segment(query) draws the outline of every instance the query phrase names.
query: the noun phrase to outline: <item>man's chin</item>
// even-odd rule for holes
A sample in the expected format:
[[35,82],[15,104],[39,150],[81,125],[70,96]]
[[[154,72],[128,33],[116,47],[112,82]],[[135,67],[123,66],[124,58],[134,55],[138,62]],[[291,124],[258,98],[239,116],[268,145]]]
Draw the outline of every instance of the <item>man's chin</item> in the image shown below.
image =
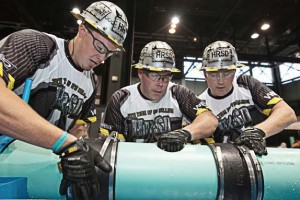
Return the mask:
[[227,92],[224,90],[218,90],[215,95],[215,96],[220,97],[226,96],[225,95],[229,92]]
[[152,96],[152,101],[160,101],[161,100],[163,95],[161,94],[156,94]]
[[89,71],[96,67],[95,65],[88,65],[90,66],[85,66],[84,69],[85,71]]

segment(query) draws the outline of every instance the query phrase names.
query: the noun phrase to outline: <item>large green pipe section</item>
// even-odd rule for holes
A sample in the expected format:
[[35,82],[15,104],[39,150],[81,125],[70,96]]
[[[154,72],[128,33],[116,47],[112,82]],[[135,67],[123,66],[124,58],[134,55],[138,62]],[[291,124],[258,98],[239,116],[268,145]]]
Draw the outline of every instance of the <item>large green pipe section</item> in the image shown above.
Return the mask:
[[[109,160],[114,169],[109,175],[99,171],[103,195],[102,199],[228,199],[298,199],[300,195],[300,149],[290,149],[268,148],[268,155],[260,157],[255,155],[245,147],[237,147],[231,144],[201,145],[186,145],[182,151],[174,153],[162,151],[154,144],[129,143],[109,141],[103,139],[102,144],[97,146],[97,150]],[[57,163],[60,159],[49,150],[41,148],[19,141],[14,141],[0,155],[0,177],[27,177],[27,189],[29,198],[55,199],[65,199],[57,193],[62,175],[58,172]],[[90,140],[92,145],[94,140]]]

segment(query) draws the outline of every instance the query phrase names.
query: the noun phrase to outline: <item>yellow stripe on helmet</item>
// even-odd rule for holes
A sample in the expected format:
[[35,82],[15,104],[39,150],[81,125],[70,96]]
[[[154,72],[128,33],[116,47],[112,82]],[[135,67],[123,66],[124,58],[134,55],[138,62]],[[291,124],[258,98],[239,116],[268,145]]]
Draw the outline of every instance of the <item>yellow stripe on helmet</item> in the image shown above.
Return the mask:
[[158,72],[162,72],[166,71],[170,72],[175,73],[181,72],[182,71],[176,68],[160,68],[148,66],[141,65],[135,64],[137,65],[132,65],[134,68],[139,69],[145,69],[151,71]]
[[199,70],[204,70],[208,72],[215,72],[221,70],[227,69],[228,70],[234,70],[240,67],[243,67],[246,66],[240,63],[237,65],[233,65],[222,67],[215,66],[213,67],[200,67]]

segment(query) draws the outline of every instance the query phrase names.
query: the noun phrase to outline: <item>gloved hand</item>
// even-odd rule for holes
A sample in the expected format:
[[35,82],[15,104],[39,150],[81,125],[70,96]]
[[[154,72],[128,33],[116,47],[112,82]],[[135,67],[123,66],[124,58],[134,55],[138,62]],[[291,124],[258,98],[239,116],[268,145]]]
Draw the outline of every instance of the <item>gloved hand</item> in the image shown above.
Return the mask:
[[182,150],[185,144],[191,140],[191,134],[189,131],[182,129],[178,129],[180,130],[177,130],[161,134],[158,138],[157,145],[159,148],[169,152],[176,152]]
[[60,155],[63,178],[60,185],[60,191],[59,189],[61,195],[66,195],[69,186],[71,187],[71,191],[73,199],[99,199],[100,189],[100,185],[97,178],[95,166],[99,167],[101,169],[106,172],[110,172],[112,169],[109,163],[96,151],[91,147],[82,139],[78,139],[61,150],[54,153]]
[[243,131],[241,131],[241,135],[235,140],[234,141],[235,144],[240,145],[245,145],[254,151],[256,154],[261,155],[265,155],[269,154],[267,152],[265,140],[262,138],[266,136],[265,132],[258,128],[252,127],[248,127],[250,128],[247,128]]

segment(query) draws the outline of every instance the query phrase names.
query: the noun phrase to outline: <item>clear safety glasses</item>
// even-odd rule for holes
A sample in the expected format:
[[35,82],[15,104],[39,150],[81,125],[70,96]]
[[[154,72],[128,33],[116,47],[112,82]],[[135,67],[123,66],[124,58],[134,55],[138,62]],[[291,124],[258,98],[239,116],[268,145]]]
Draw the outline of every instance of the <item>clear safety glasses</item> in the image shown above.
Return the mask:
[[221,77],[226,80],[227,79],[231,78],[235,73],[235,70],[230,70],[232,71],[220,72],[206,72],[206,76],[211,79],[213,80],[217,80],[221,78]]
[[147,77],[151,80],[157,82],[160,80],[161,80],[165,83],[169,82],[171,80],[173,75],[172,74],[162,75],[156,72],[152,72],[145,70],[143,70]]
[[111,56],[119,50],[111,51],[106,47],[104,43],[103,43],[94,36],[89,28],[86,28],[91,35],[93,39],[93,45],[97,51],[101,54],[105,54],[106,58],[110,57]]

